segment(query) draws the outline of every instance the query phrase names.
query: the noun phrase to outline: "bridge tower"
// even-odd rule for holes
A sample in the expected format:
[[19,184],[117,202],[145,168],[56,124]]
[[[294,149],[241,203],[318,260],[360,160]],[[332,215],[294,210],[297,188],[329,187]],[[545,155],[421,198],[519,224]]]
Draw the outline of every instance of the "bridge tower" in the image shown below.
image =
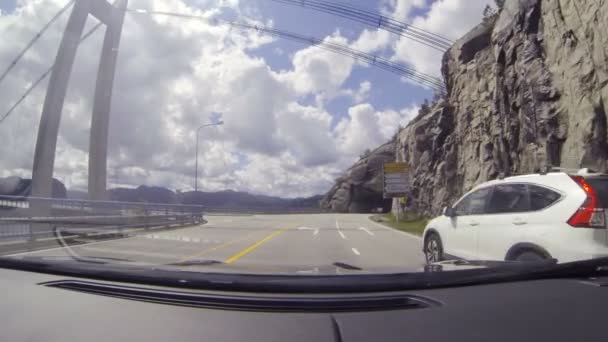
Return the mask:
[[107,159],[109,120],[113,84],[120,41],[128,0],[116,0],[113,5],[106,0],[76,0],[70,16],[56,56],[54,66],[48,86],[39,127],[34,159],[32,182],[32,197],[52,197],[52,182],[58,133],[67,89],[77,50],[88,16],[91,15],[107,26],[97,74],[92,114],[89,148],[88,191],[90,200],[102,200],[106,198],[107,171]]

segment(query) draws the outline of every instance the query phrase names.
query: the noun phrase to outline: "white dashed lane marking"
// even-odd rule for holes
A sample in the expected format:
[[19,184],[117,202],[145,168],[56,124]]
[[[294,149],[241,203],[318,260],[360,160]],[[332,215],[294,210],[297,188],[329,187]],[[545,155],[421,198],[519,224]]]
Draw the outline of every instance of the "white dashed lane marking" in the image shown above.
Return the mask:
[[340,238],[347,240],[347,237],[346,236],[341,230],[338,220],[335,221],[336,229],[338,230],[338,234],[342,237]]
[[365,227],[360,227],[359,230],[363,230],[364,231],[371,236],[375,236],[375,234],[371,231]]
[[177,241],[191,243],[219,244],[223,242],[222,240],[217,240],[197,238],[184,236],[170,236],[155,234],[149,234],[143,237],[150,239],[158,240]]

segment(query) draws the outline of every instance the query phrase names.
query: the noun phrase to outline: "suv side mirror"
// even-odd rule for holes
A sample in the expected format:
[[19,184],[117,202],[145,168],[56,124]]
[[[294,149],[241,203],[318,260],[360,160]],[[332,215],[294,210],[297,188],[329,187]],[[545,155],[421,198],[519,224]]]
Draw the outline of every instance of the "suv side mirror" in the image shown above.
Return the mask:
[[443,215],[449,217],[455,217],[457,216],[454,208],[452,207],[444,207],[443,211]]

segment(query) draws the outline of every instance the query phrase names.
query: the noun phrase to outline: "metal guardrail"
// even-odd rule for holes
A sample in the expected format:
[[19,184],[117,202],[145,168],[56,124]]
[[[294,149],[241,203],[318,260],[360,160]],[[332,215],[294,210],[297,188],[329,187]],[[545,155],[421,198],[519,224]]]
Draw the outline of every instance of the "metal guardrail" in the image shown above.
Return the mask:
[[[171,204],[109,201],[99,201],[13,196],[6,196],[0,195],[0,240],[20,238],[31,240],[49,236],[53,228],[59,225],[65,227],[88,227],[101,230],[108,226],[128,228],[139,227],[146,228],[164,226],[181,226],[199,223],[203,221],[204,206]],[[38,206],[46,209],[41,216]]]
[[96,201],[58,198],[48,198],[0,195],[0,208],[12,208],[27,209],[32,208],[32,203],[45,204],[53,209],[70,209],[80,211],[100,211],[98,212],[114,211],[125,212],[141,210],[145,210],[151,213],[203,213],[204,206],[192,205],[171,204],[136,202],[104,201]]

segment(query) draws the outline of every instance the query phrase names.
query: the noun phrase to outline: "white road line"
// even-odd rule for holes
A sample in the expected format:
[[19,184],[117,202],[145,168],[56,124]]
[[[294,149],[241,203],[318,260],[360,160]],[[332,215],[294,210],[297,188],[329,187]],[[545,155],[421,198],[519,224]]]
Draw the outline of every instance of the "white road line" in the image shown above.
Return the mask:
[[298,227],[297,229],[301,231],[311,230],[313,231],[313,235],[318,235],[319,232],[319,228],[302,227]]
[[355,248],[352,248],[353,253],[359,256],[360,255],[362,254]]
[[100,248],[96,247],[84,246],[82,249],[90,251],[114,254],[132,255],[137,256],[154,257],[167,258],[174,259],[180,256],[176,254],[163,253],[153,252],[148,252],[132,250],[119,250],[111,248]]
[[364,231],[371,236],[375,236],[375,234],[371,231],[365,227],[360,227],[359,229]]
[[343,232],[342,232],[338,221],[336,218],[335,223],[336,227],[340,236],[341,236],[341,238],[346,240],[347,238]]
[[[32,254],[36,254],[50,251],[59,250],[66,250],[66,247],[55,247],[53,248],[44,249],[33,251],[23,252],[13,253],[15,254],[4,255],[7,257],[12,257]],[[88,246],[102,243],[106,243],[120,240],[124,241],[128,239],[132,239],[133,237],[129,238],[123,238],[106,240],[87,243],[68,246],[72,248],[77,247]]]

